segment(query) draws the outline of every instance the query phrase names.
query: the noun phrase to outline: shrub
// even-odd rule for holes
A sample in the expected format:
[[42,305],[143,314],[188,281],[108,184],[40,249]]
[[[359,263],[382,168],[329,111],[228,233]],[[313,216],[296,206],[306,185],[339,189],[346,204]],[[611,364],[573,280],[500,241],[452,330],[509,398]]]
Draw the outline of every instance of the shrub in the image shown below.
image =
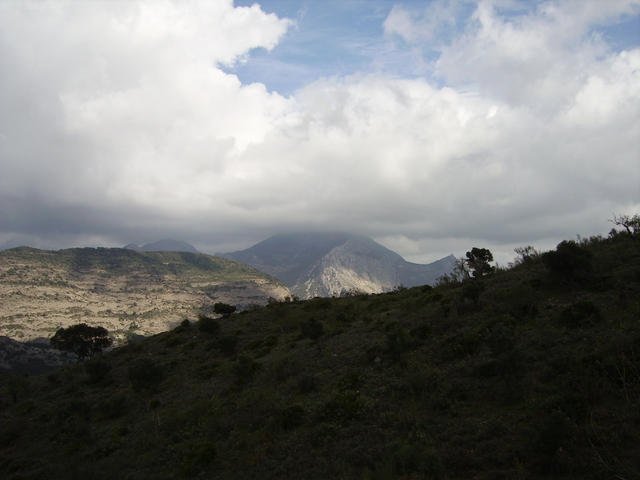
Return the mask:
[[288,357],[277,360],[273,367],[273,371],[278,382],[281,382],[289,378],[298,374],[301,370],[300,363],[297,359]]
[[479,299],[481,294],[484,290],[485,286],[484,282],[480,281],[474,281],[470,282],[466,282],[463,287],[461,293],[461,298],[464,300],[468,300],[472,302],[476,307],[479,303]]
[[297,405],[292,405],[282,410],[280,414],[280,426],[285,430],[290,430],[301,426],[304,420],[305,411],[301,406]]
[[307,321],[301,324],[301,331],[303,336],[307,337],[316,342],[318,342],[320,338],[323,334],[324,329],[324,325],[319,321],[314,318],[312,318]]
[[420,444],[408,444],[401,441],[390,446],[382,462],[377,465],[375,470],[370,477],[371,480],[389,480],[403,478],[409,479],[422,478],[433,480],[439,480],[444,478],[444,467],[441,459],[438,453],[434,450]]
[[580,301],[564,309],[560,315],[560,323],[565,326],[571,328],[582,328],[594,325],[602,320],[602,316],[598,307],[592,301]]
[[203,315],[199,315],[197,325],[197,327],[200,332],[213,335],[217,335],[220,331],[220,324],[214,319],[210,317]]
[[198,475],[215,461],[217,456],[217,451],[214,444],[209,441],[194,441],[186,446],[187,450],[184,454],[182,465],[182,469],[184,474],[190,477],[194,477]]
[[237,336],[233,335],[226,335],[220,337],[216,342],[216,347],[223,352],[224,355],[230,356],[236,353],[237,347],[239,340]]
[[104,379],[111,370],[113,366],[109,362],[101,358],[96,358],[84,363],[84,368],[86,372],[89,376],[89,382],[96,383]]
[[236,306],[231,305],[220,302],[214,304],[213,308],[215,313],[223,316],[224,317],[228,317],[233,313],[236,311]]
[[165,376],[164,370],[152,360],[148,358],[144,358],[138,360],[128,368],[128,377],[135,391],[146,389],[151,390],[155,389]]
[[564,241],[557,245],[556,250],[547,252],[542,255],[542,260],[552,276],[569,281],[580,279],[591,271],[591,264],[593,255],[592,252],[580,246],[576,241]]
[[398,357],[412,348],[412,342],[405,330],[405,329],[400,326],[396,326],[394,329],[386,334],[386,352],[393,357]]
[[410,334],[420,340],[424,340],[428,339],[432,332],[432,326],[428,323],[424,323],[411,329]]
[[297,388],[299,393],[303,394],[307,394],[316,391],[318,388],[318,382],[315,376],[309,375],[304,376],[300,377],[297,383]]
[[364,410],[364,405],[358,392],[347,392],[343,391],[336,394],[320,407],[315,415],[318,421],[330,422],[345,425],[352,421],[360,417]]
[[114,419],[118,418],[126,413],[128,408],[127,403],[127,398],[123,393],[118,393],[107,399],[101,400],[98,404],[98,410],[105,418],[110,419]]
[[237,361],[233,366],[233,371],[237,378],[237,383],[246,383],[254,379],[258,371],[262,368],[262,364],[253,360],[249,357],[245,355],[240,355],[237,360]]

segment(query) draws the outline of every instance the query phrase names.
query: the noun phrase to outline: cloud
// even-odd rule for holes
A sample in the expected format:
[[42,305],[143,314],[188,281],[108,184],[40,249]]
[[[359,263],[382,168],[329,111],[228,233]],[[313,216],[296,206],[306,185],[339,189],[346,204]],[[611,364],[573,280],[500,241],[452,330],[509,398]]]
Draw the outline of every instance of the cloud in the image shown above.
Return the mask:
[[514,247],[529,244],[548,247],[571,235],[607,232],[610,215],[640,209],[640,102],[640,48],[614,51],[596,30],[638,10],[629,2],[559,2],[544,2],[524,11],[517,2],[435,2],[419,15],[396,5],[383,24],[389,39],[396,35],[420,48],[440,50],[431,77],[405,78],[380,71],[317,79],[286,98],[257,83],[245,84],[224,69],[235,63],[249,61],[252,48],[274,49],[294,23],[263,12],[258,6],[236,8],[231,1],[205,2],[5,2],[0,7],[0,76],[0,243],[11,245],[21,238],[50,249],[90,242],[115,245],[174,237],[194,243],[200,251],[227,251],[245,247],[280,231],[337,229],[370,235],[392,245],[413,261],[433,261],[435,255],[462,254],[473,246],[490,247],[503,264]]

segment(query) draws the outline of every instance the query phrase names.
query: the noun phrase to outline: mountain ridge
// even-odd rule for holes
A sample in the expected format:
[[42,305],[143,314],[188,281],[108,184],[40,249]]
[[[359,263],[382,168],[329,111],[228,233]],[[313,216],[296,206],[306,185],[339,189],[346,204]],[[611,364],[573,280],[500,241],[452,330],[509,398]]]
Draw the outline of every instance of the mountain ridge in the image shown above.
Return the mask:
[[336,296],[346,292],[381,293],[401,286],[410,287],[435,283],[437,278],[450,272],[455,262],[455,257],[451,255],[430,264],[418,264],[407,262],[397,253],[379,244],[370,238],[342,232],[303,232],[299,233],[275,235],[245,250],[219,254],[217,255],[244,263],[278,278],[298,297],[306,299],[316,296]]

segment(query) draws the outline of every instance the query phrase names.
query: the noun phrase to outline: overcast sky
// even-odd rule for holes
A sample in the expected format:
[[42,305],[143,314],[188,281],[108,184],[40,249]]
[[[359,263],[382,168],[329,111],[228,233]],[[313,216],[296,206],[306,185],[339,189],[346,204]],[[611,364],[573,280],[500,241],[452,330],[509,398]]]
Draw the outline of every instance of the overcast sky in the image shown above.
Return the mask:
[[279,232],[340,230],[369,236],[413,262],[427,263],[452,253],[459,257],[474,246],[490,248],[502,265],[514,258],[513,247],[530,245],[548,250],[564,239],[608,233],[613,213],[640,213],[640,2],[619,0],[495,1],[280,0],[134,1],[44,1],[8,0],[0,2],[0,247],[24,245],[52,249],[80,246],[120,246],[169,238],[187,241],[208,254],[243,249]]

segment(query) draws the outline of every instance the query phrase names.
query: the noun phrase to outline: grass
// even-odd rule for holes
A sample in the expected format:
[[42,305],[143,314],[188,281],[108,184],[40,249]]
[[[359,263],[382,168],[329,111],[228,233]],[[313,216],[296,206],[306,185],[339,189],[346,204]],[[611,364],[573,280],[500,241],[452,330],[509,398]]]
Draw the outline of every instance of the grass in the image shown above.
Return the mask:
[[592,252],[592,270],[564,278],[549,274],[540,254],[484,278],[480,295],[468,295],[471,280],[400,290],[386,294],[276,303],[218,320],[220,328],[200,329],[196,321],[102,355],[100,368],[87,369],[81,363],[38,377],[0,377],[0,477],[11,479],[121,478],[294,479],[547,479],[638,479],[640,470],[640,242],[624,235],[580,241],[579,247]]

